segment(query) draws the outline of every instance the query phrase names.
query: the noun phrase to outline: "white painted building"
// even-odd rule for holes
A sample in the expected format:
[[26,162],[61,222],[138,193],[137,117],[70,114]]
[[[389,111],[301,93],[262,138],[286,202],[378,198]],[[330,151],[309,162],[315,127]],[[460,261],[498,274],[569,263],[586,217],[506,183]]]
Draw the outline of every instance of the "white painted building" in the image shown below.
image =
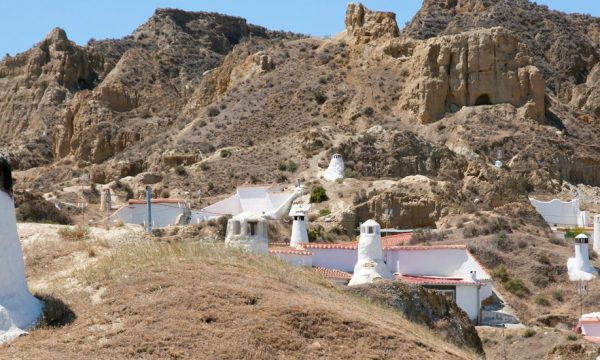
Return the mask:
[[334,154],[331,159],[328,167],[324,173],[323,177],[329,181],[335,181],[339,179],[343,179],[344,177],[345,166],[343,158],[340,154]]
[[[304,243],[301,247],[312,255],[307,255],[311,260],[304,260],[306,265],[314,267],[324,274],[336,273],[336,282],[344,282],[344,276],[361,271],[366,264],[369,272],[376,272],[379,276],[359,276],[372,280],[379,278],[389,277],[402,282],[420,285],[439,292],[456,303],[473,320],[480,320],[481,303],[493,294],[492,280],[486,269],[476,260],[464,245],[402,246],[411,235],[403,234],[382,238],[377,235],[378,224],[372,220],[361,225],[361,241],[345,243]],[[269,253],[276,255],[273,248]]]
[[557,199],[553,199],[550,201],[545,201],[537,200],[533,198],[529,198],[530,202],[544,219],[550,226],[563,226],[570,227],[577,226],[584,227],[588,225],[589,212],[580,210],[580,201],[576,198],[567,202]]
[[235,194],[225,199],[200,210],[196,216],[203,219],[207,219],[227,215],[233,216],[244,213],[248,213],[254,216],[263,216],[273,219],[281,219],[287,215],[293,201],[302,194],[300,187],[291,192],[285,192],[280,185],[246,185],[238,187]]
[[242,213],[228,220],[225,242],[225,246],[238,248],[257,253],[268,253],[268,224],[266,218],[263,216],[255,216],[249,213]]
[[38,322],[42,314],[42,302],[30,294],[26,281],[23,256],[16,225],[16,217],[12,191],[11,169],[6,159],[0,157],[0,229],[2,236],[0,236],[0,343],[9,341],[27,332]]

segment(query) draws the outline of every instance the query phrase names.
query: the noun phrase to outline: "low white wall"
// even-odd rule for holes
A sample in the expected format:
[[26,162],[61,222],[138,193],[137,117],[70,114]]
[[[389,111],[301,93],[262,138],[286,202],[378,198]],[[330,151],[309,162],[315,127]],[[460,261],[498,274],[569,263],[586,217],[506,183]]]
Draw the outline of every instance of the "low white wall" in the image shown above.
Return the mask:
[[[178,216],[183,213],[183,209],[177,206],[177,204],[152,204],[152,213],[153,227],[156,228],[164,227],[175,224]],[[126,223],[144,225],[146,220],[147,211],[146,204],[133,204],[122,208],[114,214],[114,220],[118,219]]]
[[346,272],[353,272],[357,261],[357,250],[335,249],[321,249],[309,248],[307,250],[313,253],[312,262],[313,266],[336,269]]

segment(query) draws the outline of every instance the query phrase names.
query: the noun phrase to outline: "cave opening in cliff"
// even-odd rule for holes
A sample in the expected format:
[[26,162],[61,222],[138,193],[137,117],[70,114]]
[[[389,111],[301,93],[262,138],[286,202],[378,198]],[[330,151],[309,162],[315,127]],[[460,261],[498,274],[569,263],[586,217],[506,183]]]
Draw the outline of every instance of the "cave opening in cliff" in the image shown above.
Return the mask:
[[486,105],[492,105],[490,98],[488,94],[482,94],[477,98],[475,102],[475,106]]

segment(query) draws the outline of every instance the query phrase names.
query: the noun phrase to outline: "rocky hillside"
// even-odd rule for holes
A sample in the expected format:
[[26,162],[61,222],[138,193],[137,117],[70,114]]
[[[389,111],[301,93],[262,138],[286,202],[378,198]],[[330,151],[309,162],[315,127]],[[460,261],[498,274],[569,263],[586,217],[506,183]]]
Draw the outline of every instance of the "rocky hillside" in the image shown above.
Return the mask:
[[[599,140],[600,124],[595,108],[597,76],[592,18],[554,12],[526,1],[515,2],[516,16],[507,16],[508,1],[427,1],[406,29],[400,32],[392,13],[370,11],[360,4],[347,7],[345,32],[334,38],[323,39],[273,32],[246,23],[243,19],[214,14],[162,9],[130,36],[113,40],[93,40],[85,47],[75,46],[59,28],[31,50],[0,62],[0,104],[0,125],[12,160],[22,171],[16,173],[17,187],[61,199],[64,189],[80,183],[81,174],[89,172],[93,183],[105,184],[136,198],[151,183],[157,196],[177,196],[200,190],[205,195],[195,206],[206,205],[244,183],[276,182],[290,184],[300,177],[309,187],[318,183],[332,153],[340,152],[348,162],[350,180],[340,184],[325,184],[331,199],[324,205],[348,234],[361,217],[381,218],[383,209],[394,209],[389,225],[407,228],[438,225],[447,216],[478,210],[488,211],[513,203],[526,203],[528,193],[560,193],[563,181],[591,186],[600,186],[600,147],[593,145]],[[499,169],[492,166],[499,152],[506,167]],[[555,28],[562,34],[554,39],[548,29]],[[567,20],[578,30],[565,32]],[[558,56],[551,48],[572,52]]]

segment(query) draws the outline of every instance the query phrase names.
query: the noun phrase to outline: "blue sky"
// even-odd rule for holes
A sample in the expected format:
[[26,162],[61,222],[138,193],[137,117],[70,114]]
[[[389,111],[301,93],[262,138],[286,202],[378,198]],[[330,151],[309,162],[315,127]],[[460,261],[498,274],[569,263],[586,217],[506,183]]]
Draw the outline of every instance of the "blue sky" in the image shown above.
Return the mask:
[[[280,0],[106,0],[99,1],[79,0],[57,0],[53,1],[33,0],[0,0],[0,59],[6,52],[12,55],[26,50],[39,41],[53,28],[58,26],[65,29],[69,38],[79,44],[84,44],[90,39],[119,38],[131,33],[136,27],[146,21],[157,7],[171,7],[194,11],[214,11],[246,18],[249,22],[275,30],[285,30],[321,36],[334,34],[343,30],[346,0],[304,0],[300,1]],[[364,4],[371,9],[391,11],[395,12],[400,27],[410,20],[421,5],[422,0],[363,0]],[[559,11],[586,13],[600,17],[600,1],[575,0],[537,0],[537,3],[544,4]]]

